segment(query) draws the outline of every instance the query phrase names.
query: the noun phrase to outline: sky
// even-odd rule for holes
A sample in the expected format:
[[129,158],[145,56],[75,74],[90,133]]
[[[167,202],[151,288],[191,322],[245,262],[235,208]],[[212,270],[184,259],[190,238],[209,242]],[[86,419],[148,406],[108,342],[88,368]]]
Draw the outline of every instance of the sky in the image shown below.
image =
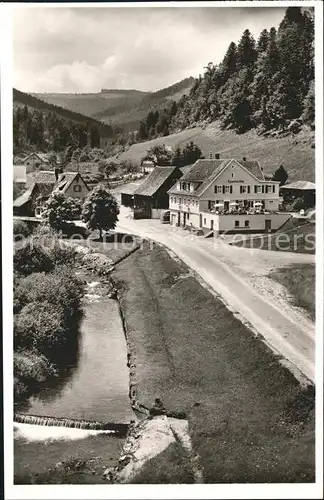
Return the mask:
[[220,63],[231,41],[237,43],[245,29],[249,29],[256,38],[264,28],[278,27],[286,9],[279,7],[199,7],[194,8],[146,7],[129,7],[124,4],[124,8],[67,7],[55,8],[16,6],[13,19],[14,87],[24,92],[48,92],[85,93],[100,92],[101,88],[124,89],[135,89],[145,91],[158,90],[190,76],[197,77],[209,62]]

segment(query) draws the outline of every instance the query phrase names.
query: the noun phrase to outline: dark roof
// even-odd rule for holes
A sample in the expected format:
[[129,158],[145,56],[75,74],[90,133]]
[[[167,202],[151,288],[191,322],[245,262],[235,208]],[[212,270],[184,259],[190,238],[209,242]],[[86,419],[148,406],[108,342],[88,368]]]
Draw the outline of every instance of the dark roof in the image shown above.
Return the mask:
[[34,179],[35,183],[44,184],[54,184],[56,181],[55,176],[55,172],[53,171],[47,171],[43,170],[45,171],[40,171]]
[[61,173],[58,181],[56,181],[55,172],[53,171],[40,171],[35,178],[33,183],[28,190],[16,199],[13,204],[15,207],[19,207],[28,202],[32,196],[34,191],[37,189],[37,194],[44,196],[49,196],[54,189],[58,189],[60,192],[64,193],[68,188],[73,181],[79,174],[78,172],[64,172],[62,175]]
[[180,181],[188,181],[188,182],[192,181],[203,182],[207,178],[221,170],[229,160],[221,160],[213,159],[215,160],[205,159],[199,159],[193,164],[189,170],[185,172]]
[[[234,159],[199,159],[193,164],[189,170],[185,171],[183,176],[181,177],[180,181],[196,182],[200,182],[200,184],[192,194],[195,196],[199,196],[205,189],[214,177],[215,177],[225,168],[227,164]],[[251,160],[243,161],[236,160],[239,164],[243,166],[254,176],[261,181],[265,181],[263,172],[258,161]],[[176,183],[168,192],[171,194],[179,194]],[[182,190],[180,194],[185,194]]]
[[301,181],[296,181],[292,183],[286,185],[280,186],[280,189],[305,190],[314,190],[317,188],[316,187],[315,183],[307,181],[305,181],[299,180]]
[[262,168],[257,160],[237,160],[241,165],[245,167],[248,171],[258,179],[262,181],[264,181],[265,180],[264,173]]
[[164,167],[156,166],[152,172],[148,176],[142,184],[135,190],[134,194],[136,195],[149,196],[153,196],[156,192],[172,174],[177,168],[173,166],[166,166]]

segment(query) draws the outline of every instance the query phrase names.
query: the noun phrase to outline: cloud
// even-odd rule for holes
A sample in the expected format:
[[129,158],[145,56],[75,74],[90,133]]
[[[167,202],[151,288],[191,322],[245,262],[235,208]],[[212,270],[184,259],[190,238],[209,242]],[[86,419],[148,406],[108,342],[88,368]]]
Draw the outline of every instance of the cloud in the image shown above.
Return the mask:
[[277,26],[284,14],[284,9],[278,8],[131,8],[66,8],[23,7],[15,8],[14,25],[14,84],[18,89],[33,92],[96,92],[103,88],[136,88],[142,90],[156,90],[188,76],[197,76],[209,61],[220,62],[231,40],[237,41],[247,27],[257,36],[263,28],[269,28],[273,25]]

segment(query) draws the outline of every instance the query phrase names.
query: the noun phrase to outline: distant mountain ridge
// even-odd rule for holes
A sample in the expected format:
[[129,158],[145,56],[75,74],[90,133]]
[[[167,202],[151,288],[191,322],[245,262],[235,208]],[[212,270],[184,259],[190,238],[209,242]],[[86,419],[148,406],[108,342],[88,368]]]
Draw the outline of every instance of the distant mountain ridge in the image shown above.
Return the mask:
[[188,93],[194,81],[194,77],[189,77],[167,87],[154,92],[145,92],[137,90],[109,89],[101,89],[101,92],[95,93],[82,93],[78,94],[60,93],[33,93],[32,95],[50,104],[58,106],[99,120],[114,125],[122,127],[125,131],[136,130],[141,119],[146,116],[150,110],[166,105],[170,100],[178,101],[182,96]]
[[38,111],[51,112],[59,116],[77,123],[85,124],[90,127],[95,126],[99,127],[102,132],[109,136],[113,136],[113,130],[111,126],[105,124],[94,118],[68,109],[45,101],[39,98],[34,95],[22,92],[14,88],[13,91],[13,103],[14,107],[19,106],[25,105]]

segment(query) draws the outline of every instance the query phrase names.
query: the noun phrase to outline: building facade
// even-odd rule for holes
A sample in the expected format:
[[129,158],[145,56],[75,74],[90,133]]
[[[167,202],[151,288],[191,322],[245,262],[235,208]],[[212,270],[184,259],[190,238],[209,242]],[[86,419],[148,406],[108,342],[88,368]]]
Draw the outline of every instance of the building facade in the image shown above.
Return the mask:
[[216,158],[210,159],[198,160],[178,181],[169,191],[170,222],[174,225],[229,232],[264,231],[274,230],[282,224],[281,220],[288,217],[277,216],[281,199],[279,195],[279,182],[265,179],[262,169],[257,161],[250,161],[245,158],[241,160]]
[[35,179],[35,181],[29,189],[15,200],[13,206],[15,215],[30,216],[40,215],[44,204],[53,192],[60,192],[69,198],[76,198],[83,202],[84,202],[90,190],[80,174],[77,172],[59,172],[57,168],[55,171],[40,171]]

